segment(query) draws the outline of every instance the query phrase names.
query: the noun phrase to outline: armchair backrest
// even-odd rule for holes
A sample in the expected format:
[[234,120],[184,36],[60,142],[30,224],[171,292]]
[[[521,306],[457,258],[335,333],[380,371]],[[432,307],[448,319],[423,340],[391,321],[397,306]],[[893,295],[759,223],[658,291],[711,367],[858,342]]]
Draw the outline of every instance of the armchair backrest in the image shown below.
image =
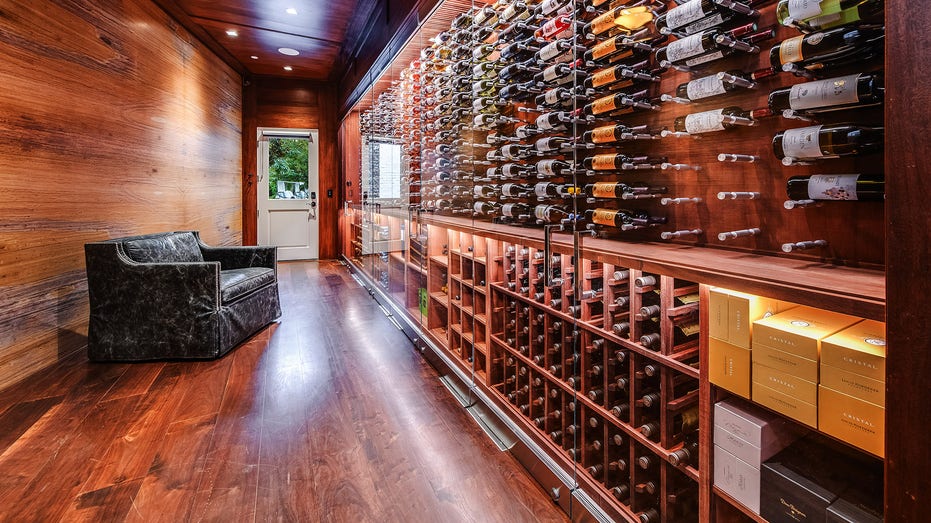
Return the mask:
[[192,232],[172,232],[158,235],[151,235],[123,241],[124,252],[134,261],[144,263],[167,263],[190,262],[204,262],[198,240]]

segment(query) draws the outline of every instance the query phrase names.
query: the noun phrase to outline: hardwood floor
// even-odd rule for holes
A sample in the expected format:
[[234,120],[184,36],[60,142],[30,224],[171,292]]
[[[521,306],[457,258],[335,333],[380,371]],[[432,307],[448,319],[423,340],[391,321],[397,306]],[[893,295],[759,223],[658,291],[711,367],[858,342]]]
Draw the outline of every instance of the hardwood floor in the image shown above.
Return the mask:
[[438,381],[436,372],[413,351],[407,339],[383,316],[376,304],[337,262],[281,263],[279,272],[283,312],[281,323],[271,326],[219,361],[124,364],[90,364],[83,354],[0,393],[0,521],[379,521],[567,521],[562,513],[508,453],[499,451]]

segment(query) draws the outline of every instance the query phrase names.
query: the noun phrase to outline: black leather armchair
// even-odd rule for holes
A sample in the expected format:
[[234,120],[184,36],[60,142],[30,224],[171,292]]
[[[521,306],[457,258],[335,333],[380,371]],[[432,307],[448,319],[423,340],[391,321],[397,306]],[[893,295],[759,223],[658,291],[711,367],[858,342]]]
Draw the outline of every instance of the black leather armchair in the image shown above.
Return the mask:
[[88,355],[93,361],[137,361],[159,359],[201,359],[218,358],[281,315],[276,272],[276,249],[272,247],[210,247],[203,244],[196,231],[179,231],[123,238],[85,244],[86,263],[90,304]]

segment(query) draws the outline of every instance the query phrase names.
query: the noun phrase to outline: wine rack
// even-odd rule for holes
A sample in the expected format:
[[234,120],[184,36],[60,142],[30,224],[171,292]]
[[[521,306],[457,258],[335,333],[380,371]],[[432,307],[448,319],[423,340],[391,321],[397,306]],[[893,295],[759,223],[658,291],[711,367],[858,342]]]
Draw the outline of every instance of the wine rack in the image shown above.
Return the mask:
[[[853,120],[865,126],[882,125],[881,106],[816,115],[775,111],[768,94],[814,79],[772,70],[769,48],[801,33],[778,23],[775,3],[755,2],[756,14],[720,11],[734,20],[709,33],[725,57],[688,72],[671,51],[686,34],[661,35],[658,20],[646,25],[627,55],[604,60],[589,55],[623,35],[596,27],[604,20],[618,24],[620,10],[598,21],[599,10],[615,9],[596,1],[476,4],[447,1],[398,58],[398,82],[379,81],[378,93],[358,108],[374,122],[384,110],[394,114],[380,120],[381,132],[403,142],[410,203],[427,238],[412,234],[407,270],[423,278],[429,299],[421,318],[431,339],[448,352],[564,469],[573,471],[580,486],[610,517],[651,522],[760,519],[714,488],[709,477],[711,401],[728,395],[709,385],[703,358],[707,351],[704,285],[713,284],[878,319],[885,315],[882,278],[883,202],[801,202],[787,184],[797,176],[862,172],[868,178],[882,171],[881,147],[864,148],[863,156],[783,163],[772,142],[788,129]],[[872,47],[859,59],[817,74],[820,79],[881,72],[881,48]],[[702,97],[712,75],[728,85],[723,96]],[[679,6],[647,1],[655,16]],[[864,234],[837,235],[851,228]]]

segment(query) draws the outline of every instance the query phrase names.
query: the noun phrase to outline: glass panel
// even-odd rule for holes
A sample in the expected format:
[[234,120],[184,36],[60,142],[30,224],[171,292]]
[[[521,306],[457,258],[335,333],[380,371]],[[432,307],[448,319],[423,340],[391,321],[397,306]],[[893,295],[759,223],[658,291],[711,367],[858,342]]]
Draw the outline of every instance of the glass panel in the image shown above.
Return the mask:
[[283,199],[308,199],[309,164],[308,160],[309,142],[307,138],[272,138],[268,138],[269,146],[269,178],[268,199],[272,200]]

